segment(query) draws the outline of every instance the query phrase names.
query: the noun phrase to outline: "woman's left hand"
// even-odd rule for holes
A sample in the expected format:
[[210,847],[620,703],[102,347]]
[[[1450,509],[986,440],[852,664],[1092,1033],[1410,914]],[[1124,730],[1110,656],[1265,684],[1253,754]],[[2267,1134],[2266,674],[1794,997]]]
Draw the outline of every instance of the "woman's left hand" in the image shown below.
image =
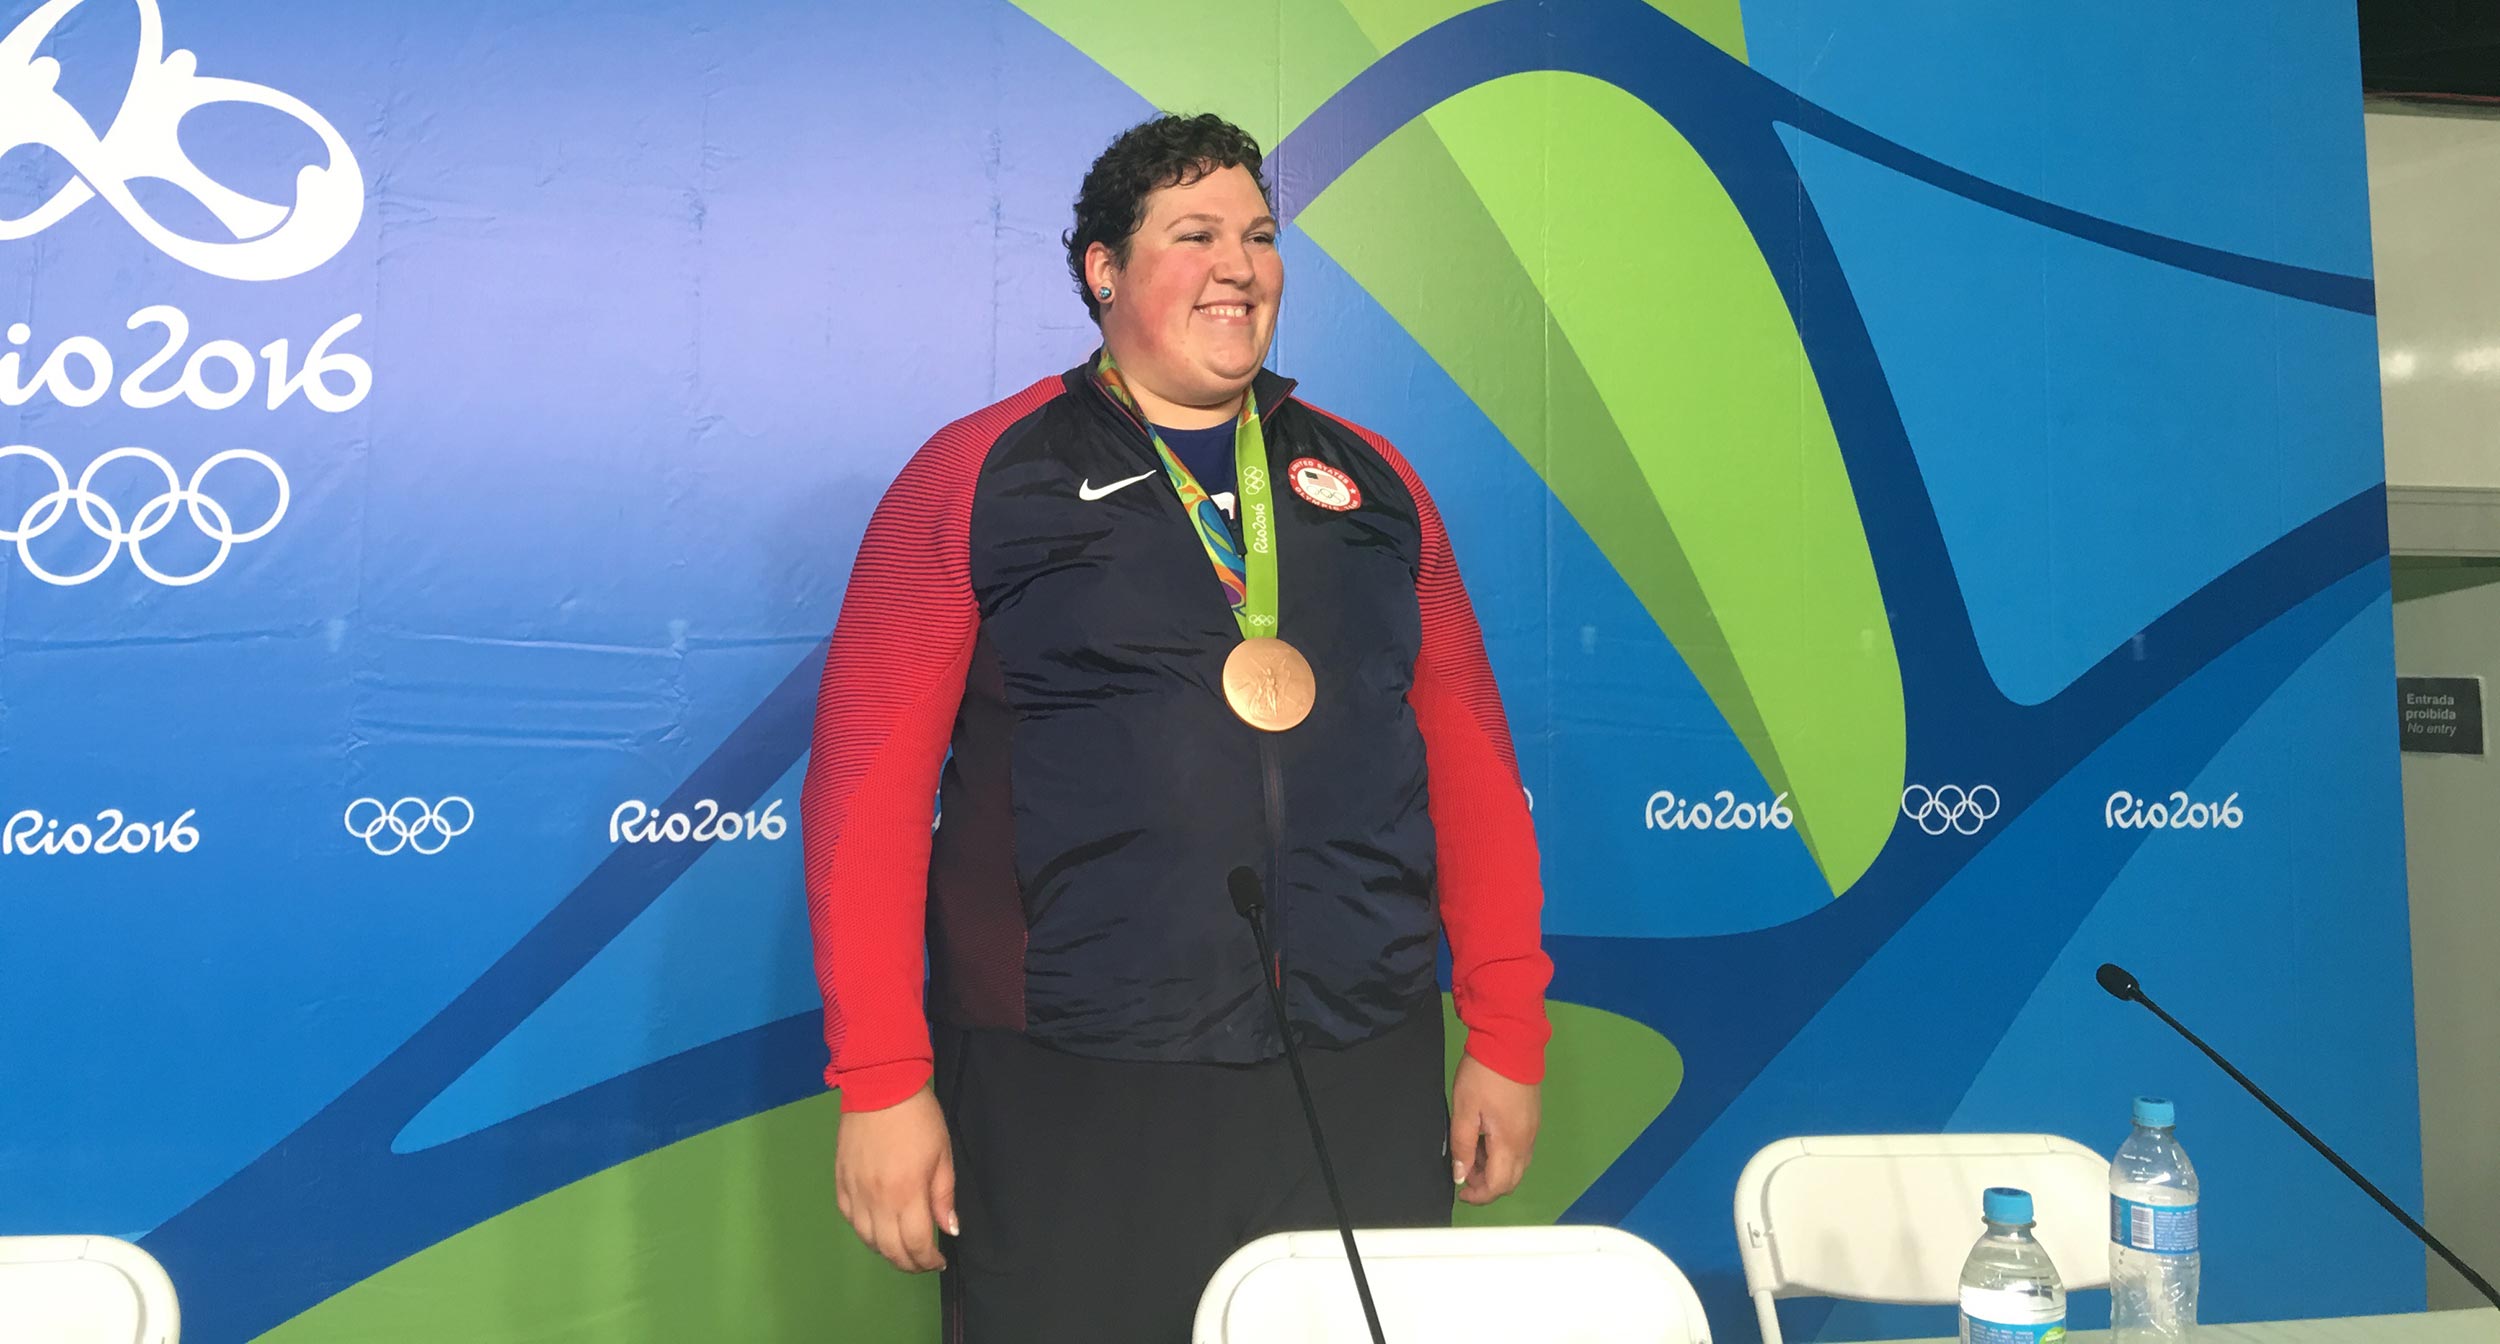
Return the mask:
[[1452,1088],[1450,1145],[1454,1183],[1460,1185],[1459,1197],[1469,1204],[1486,1205],[1514,1190],[1530,1164],[1541,1119],[1541,1087],[1512,1081],[1468,1055],[1458,1065]]

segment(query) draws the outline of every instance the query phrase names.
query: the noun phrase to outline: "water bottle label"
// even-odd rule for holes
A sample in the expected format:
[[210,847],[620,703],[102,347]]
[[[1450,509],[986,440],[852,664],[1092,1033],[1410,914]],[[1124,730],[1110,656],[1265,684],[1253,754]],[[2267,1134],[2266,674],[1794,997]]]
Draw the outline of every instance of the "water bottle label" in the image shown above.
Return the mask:
[[2113,1243],[2137,1251],[2158,1254],[2190,1254],[2199,1251],[2199,1228],[2198,1205],[2155,1205],[2129,1200],[2113,1195],[2111,1199],[2111,1239]]
[[1961,1317],[1960,1344],[2063,1344],[2068,1334],[2062,1321],[2030,1324],[2006,1324],[1976,1320],[1966,1314]]

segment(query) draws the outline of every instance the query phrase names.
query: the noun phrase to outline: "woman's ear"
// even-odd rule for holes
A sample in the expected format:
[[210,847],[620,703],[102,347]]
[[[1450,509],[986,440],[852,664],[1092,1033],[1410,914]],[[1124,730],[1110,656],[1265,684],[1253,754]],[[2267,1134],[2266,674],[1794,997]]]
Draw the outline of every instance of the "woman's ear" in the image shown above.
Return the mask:
[[1116,291],[1119,277],[1119,268],[1111,250],[1106,244],[1098,241],[1089,245],[1085,258],[1087,286],[1099,299],[1106,288]]

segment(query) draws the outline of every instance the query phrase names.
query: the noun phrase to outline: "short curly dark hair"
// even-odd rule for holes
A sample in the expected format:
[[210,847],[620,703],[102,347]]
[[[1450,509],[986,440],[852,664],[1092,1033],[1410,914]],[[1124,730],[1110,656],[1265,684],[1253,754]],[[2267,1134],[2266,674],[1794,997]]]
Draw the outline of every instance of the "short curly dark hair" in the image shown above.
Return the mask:
[[1105,243],[1119,264],[1126,265],[1131,240],[1142,221],[1145,198],[1157,189],[1190,184],[1214,172],[1238,166],[1248,169],[1263,198],[1273,202],[1262,171],[1263,153],[1254,137],[1212,113],[1186,117],[1166,114],[1133,126],[1116,138],[1093,163],[1084,178],[1075,205],[1075,226],[1063,236],[1070,273],[1091,317],[1099,326],[1102,306],[1087,284],[1084,261],[1093,242]]

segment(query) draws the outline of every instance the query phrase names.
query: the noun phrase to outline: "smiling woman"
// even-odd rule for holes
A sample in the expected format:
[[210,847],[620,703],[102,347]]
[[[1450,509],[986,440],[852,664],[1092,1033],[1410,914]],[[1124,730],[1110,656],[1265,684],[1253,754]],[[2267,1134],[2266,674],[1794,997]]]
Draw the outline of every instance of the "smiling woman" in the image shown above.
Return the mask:
[[[1106,153],[1089,174],[1078,204],[1079,226],[1067,236],[1071,269],[1133,396],[1153,424],[1183,429],[1208,428],[1234,420],[1246,382],[1262,366],[1272,338],[1285,281],[1257,147],[1246,135],[1212,117],[1149,123],[1153,130]],[[1206,154],[1139,196],[1141,182],[1164,174],[1175,149]]]
[[[1087,362],[942,430],[903,470],[870,522],[828,657],[801,819],[832,1084],[844,1094],[836,1157],[838,1206],[861,1240],[904,1271],[939,1270],[949,1340],[1184,1339],[1201,1288],[1230,1252],[1267,1232],[1334,1225],[1283,1055],[1288,1028],[1312,1079],[1351,1220],[1368,1227],[1448,1224],[1454,1196],[1485,1205],[1516,1187],[1534,1150],[1547,1037],[1536,847],[1497,689],[1437,511],[1412,467],[1382,438],[1303,402],[1265,365],[1285,288],[1277,228],[1256,141],[1219,117],[1159,117],[1120,136],[1086,174],[1066,244],[1070,272],[1104,340]],[[1447,934],[1464,1052],[1445,1095],[1437,942]],[[926,800],[942,785],[942,824],[930,834]]]

